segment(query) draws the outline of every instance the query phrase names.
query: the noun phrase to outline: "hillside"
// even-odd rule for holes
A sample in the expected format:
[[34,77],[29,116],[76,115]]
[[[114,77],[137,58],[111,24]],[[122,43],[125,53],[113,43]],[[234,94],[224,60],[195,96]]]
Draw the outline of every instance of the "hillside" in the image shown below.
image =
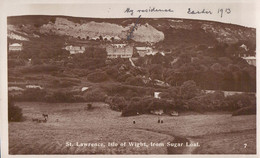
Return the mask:
[[[161,42],[164,47],[172,47],[173,44],[175,47],[184,43],[188,45],[199,44],[214,45],[216,42],[235,43],[242,41],[246,42],[250,47],[254,47],[256,39],[256,32],[254,28],[249,28],[241,26],[216,22],[198,20],[178,19],[163,18],[157,19],[141,18],[139,21],[134,34],[133,40],[137,42],[147,42],[154,43]],[[9,33],[24,33],[24,38],[29,37],[35,37],[35,35],[54,35],[85,39],[97,38],[100,36],[114,37],[119,40],[126,41],[126,36],[129,31],[131,31],[137,19],[109,19],[87,18],[60,16],[17,16],[15,17],[8,17],[8,29]]]
[[[25,91],[8,91],[19,101],[69,102],[104,101],[111,103],[111,96],[119,105],[111,104],[115,110],[124,110],[121,115],[135,115],[139,107],[139,113],[148,113],[155,108],[159,108],[163,105],[168,105],[164,110],[176,108],[181,111],[190,110],[226,110],[231,111],[246,106],[255,105],[255,96],[237,96],[227,101],[223,94],[206,94],[204,90],[250,92],[254,93],[256,89],[256,67],[245,60],[240,56],[255,56],[256,38],[255,29],[234,25],[208,21],[164,18],[156,19],[141,18],[133,32],[134,38],[127,40],[127,33],[132,30],[136,19],[100,19],[57,16],[18,16],[16,17],[8,17],[8,43],[22,43],[22,51],[8,51],[8,85],[13,89],[21,89]],[[137,47],[148,47],[158,54],[141,56],[133,51],[132,61],[127,58],[109,59],[107,49],[112,44],[128,45],[133,50]],[[78,49],[84,48],[83,53],[72,54],[64,48],[71,45]],[[162,92],[162,98],[172,103],[154,101],[153,92]],[[30,84],[39,86],[44,88],[38,90],[25,88]],[[89,87],[86,92],[80,89]]]

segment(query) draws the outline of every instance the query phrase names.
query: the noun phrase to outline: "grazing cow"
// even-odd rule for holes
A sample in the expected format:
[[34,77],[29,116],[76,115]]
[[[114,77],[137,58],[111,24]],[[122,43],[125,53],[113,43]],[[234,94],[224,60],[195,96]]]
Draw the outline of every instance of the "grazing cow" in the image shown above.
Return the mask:
[[38,122],[39,119],[35,118],[37,119],[32,118],[33,123],[34,122]]
[[43,120],[38,119],[38,123],[41,123]]
[[161,123],[163,123],[163,120],[161,120]]
[[48,118],[48,114],[42,114],[42,115],[45,119]]
[[133,121],[133,125],[134,124],[137,122]]
[[47,121],[46,117],[44,120],[41,121],[44,123],[48,122]]

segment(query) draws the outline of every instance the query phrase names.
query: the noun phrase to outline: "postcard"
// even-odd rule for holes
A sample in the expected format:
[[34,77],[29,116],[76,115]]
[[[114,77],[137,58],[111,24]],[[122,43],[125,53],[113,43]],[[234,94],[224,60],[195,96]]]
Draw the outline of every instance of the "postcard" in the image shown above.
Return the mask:
[[177,156],[210,156],[258,157],[257,150],[257,68],[256,56],[257,48],[257,1],[244,1],[240,0],[226,1],[169,1],[165,0],[153,1],[121,1],[115,0],[110,2],[102,1],[18,1],[2,2],[1,17],[1,93],[1,157],[75,157],[111,156],[116,155],[129,157],[144,156],[162,157]]

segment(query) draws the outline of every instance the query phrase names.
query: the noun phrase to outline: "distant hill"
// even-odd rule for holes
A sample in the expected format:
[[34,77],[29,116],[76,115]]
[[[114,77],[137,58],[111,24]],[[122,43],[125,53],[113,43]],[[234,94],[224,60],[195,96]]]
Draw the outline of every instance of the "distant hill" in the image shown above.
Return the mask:
[[[256,41],[256,29],[230,24],[215,22],[199,20],[164,18],[141,18],[136,28],[133,33],[134,37],[131,39],[136,42],[147,43],[156,43],[160,45],[160,47],[167,48],[177,48],[201,44],[205,45],[212,46],[219,42],[222,43],[232,44],[240,42],[241,43],[245,43],[249,48],[254,49]],[[127,40],[126,39],[127,34],[132,30],[137,18],[127,18],[112,19],[72,17],[66,16],[53,16],[32,15],[28,16],[20,16],[8,17],[8,32],[10,39],[19,36],[18,40],[24,39],[37,38],[43,35],[54,35],[80,39],[84,40],[93,38],[97,40],[100,36],[110,38],[112,37],[122,42]]]

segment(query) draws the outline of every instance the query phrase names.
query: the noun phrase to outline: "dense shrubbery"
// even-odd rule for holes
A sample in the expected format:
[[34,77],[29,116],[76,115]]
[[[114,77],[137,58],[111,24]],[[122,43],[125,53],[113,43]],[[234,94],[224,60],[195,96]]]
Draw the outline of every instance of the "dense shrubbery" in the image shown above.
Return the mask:
[[225,98],[223,92],[215,92],[211,94],[203,94],[199,96],[192,98],[186,101],[184,106],[186,109],[187,110],[202,112],[205,111],[213,111],[222,110],[226,110],[226,108],[223,104]]
[[95,90],[90,90],[86,92],[85,92],[83,96],[84,96],[84,100],[88,102],[104,102],[106,98],[106,94],[103,92],[97,89],[93,89]]
[[141,77],[136,77],[132,76],[134,77],[130,77],[126,79],[126,83],[131,85],[140,86],[144,85],[143,81]]
[[45,101],[45,96],[47,93],[46,91],[39,88],[31,88],[29,89],[25,89],[25,91],[23,91],[22,95],[18,95],[14,97],[15,101]]
[[52,72],[60,70],[61,69],[57,66],[53,65],[35,65],[33,66],[29,66],[22,69],[21,72],[26,73],[45,73]]
[[138,97],[134,97],[136,98],[133,98],[129,101],[127,106],[123,109],[122,114],[122,116],[130,116],[140,114],[150,113],[153,110],[157,110],[162,109],[166,112],[169,110],[174,108],[172,101],[170,101],[163,99],[158,99],[151,97],[142,97],[144,98]]
[[247,115],[252,115],[256,114],[256,106],[249,106],[247,107],[241,108],[237,110],[232,113],[232,116]]
[[8,102],[8,121],[13,122],[18,122],[23,120],[23,118],[22,109],[14,105],[14,103],[11,97],[9,97]]
[[109,104],[111,109],[114,110],[118,111],[122,111],[127,105],[127,102],[124,97],[121,97],[117,95],[113,97],[110,97],[106,98],[105,102]]
[[153,88],[147,87],[135,86],[119,84],[115,83],[116,84],[110,84],[102,85],[101,87],[108,96],[113,96],[118,94],[119,95],[123,97],[128,100],[134,97],[152,96],[153,94]]
[[103,82],[109,79],[108,78],[108,77],[106,73],[102,72],[94,72],[90,74],[87,76],[87,79],[92,82]]
[[8,59],[8,68],[10,68],[20,66],[24,66],[25,65],[25,61],[21,59]]
[[[200,90],[193,81],[186,81],[180,86],[176,87],[172,87],[166,90],[160,94],[161,99],[157,99],[150,97],[141,97],[133,98],[127,103],[127,107],[124,108],[122,112],[122,116],[128,116],[135,115],[143,113],[150,113],[151,110],[162,109],[166,113],[172,110],[180,111],[194,111],[198,112],[213,111],[232,111],[249,106],[252,107],[256,107],[256,100],[255,96],[250,96],[246,94],[242,94],[225,97],[223,92],[219,91],[212,93],[207,94]],[[246,113],[252,113],[252,108],[250,109],[245,109]]]
[[232,111],[242,108],[250,106],[256,106],[256,98],[255,96],[251,96],[246,94],[236,94],[238,95],[227,96],[224,100],[224,104],[226,108],[226,110]]
[[85,98],[83,96],[76,94],[73,92],[65,92],[57,91],[51,94],[46,95],[45,97],[45,101],[54,103],[65,102],[63,103],[67,102],[71,102],[69,103],[76,102],[85,102]]

